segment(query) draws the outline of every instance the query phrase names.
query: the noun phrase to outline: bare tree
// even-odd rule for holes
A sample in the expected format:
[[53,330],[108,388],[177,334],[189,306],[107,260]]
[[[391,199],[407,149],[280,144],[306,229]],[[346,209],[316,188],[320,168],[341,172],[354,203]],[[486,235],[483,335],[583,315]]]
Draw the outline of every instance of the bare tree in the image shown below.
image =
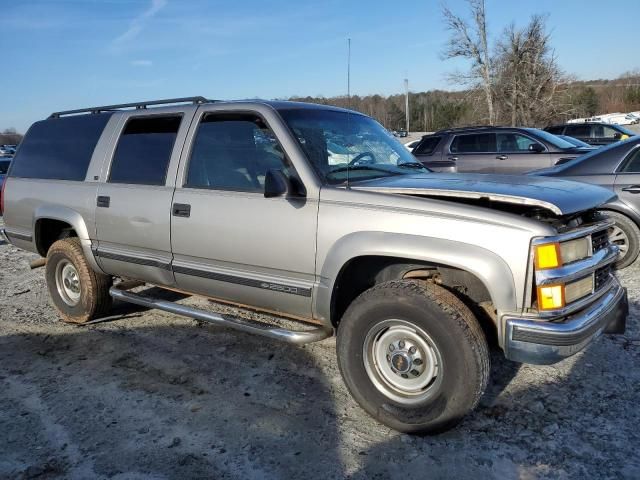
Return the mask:
[[470,23],[462,17],[454,13],[448,6],[443,4],[442,8],[447,28],[451,34],[443,54],[445,59],[462,58],[471,61],[471,68],[469,74],[456,74],[451,77],[454,82],[461,84],[471,84],[477,88],[481,88],[484,92],[486,100],[489,124],[493,124],[495,120],[492,61],[487,38],[487,30],[485,0],[467,0],[471,12],[472,22]]
[[497,75],[496,82],[496,98],[508,109],[510,124],[536,125],[546,123],[553,117],[559,114],[561,109],[559,89],[566,79],[557,64],[556,57],[550,46],[550,36],[546,30],[546,16],[534,15],[526,27],[519,29],[513,24],[506,29],[503,37],[498,43],[495,63]]

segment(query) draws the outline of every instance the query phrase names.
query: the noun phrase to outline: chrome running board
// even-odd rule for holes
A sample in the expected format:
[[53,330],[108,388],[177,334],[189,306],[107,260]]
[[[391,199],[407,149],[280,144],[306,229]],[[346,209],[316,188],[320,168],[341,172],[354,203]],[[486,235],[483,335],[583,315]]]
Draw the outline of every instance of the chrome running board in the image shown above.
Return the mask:
[[241,318],[223,315],[202,310],[173,302],[141,295],[127,291],[127,288],[140,285],[133,285],[122,282],[121,284],[111,287],[109,293],[114,298],[126,302],[146,307],[165,311],[221,326],[282,341],[293,344],[300,345],[320,341],[333,335],[333,329],[325,327],[317,327],[312,329],[300,331],[286,329],[262,323],[245,320]]

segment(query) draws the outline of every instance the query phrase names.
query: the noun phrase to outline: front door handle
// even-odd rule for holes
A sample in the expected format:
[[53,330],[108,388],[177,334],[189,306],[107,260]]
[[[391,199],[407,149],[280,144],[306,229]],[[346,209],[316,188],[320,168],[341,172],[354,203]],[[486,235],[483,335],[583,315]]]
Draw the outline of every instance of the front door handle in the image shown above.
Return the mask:
[[191,205],[187,204],[174,203],[172,208],[172,212],[173,216],[181,217],[185,217],[186,218],[190,217],[190,213]]
[[109,208],[110,206],[110,197],[108,196],[98,196],[97,199],[97,207],[105,208]]
[[496,156],[496,159],[501,160],[507,160],[508,158],[508,156],[506,155],[500,155]]
[[459,158],[456,156],[452,156],[454,157],[448,157],[448,160],[455,162],[457,162]]
[[640,192],[640,185],[632,185],[632,186],[624,188],[622,188],[622,191],[627,192],[633,194],[639,194]]

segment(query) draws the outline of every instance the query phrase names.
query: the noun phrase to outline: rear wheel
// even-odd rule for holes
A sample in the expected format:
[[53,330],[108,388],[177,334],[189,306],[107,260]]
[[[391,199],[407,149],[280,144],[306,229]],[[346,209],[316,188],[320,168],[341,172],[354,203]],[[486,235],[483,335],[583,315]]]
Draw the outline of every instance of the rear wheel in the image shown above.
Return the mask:
[[112,277],[92,271],[85,258],[78,238],[66,238],[57,241],[51,246],[47,254],[46,271],[46,282],[54,306],[64,321],[75,323],[84,323],[107,312],[111,305],[111,298],[109,294],[109,289],[112,284]]
[[611,219],[616,223],[608,230],[609,241],[618,246],[620,250],[619,257],[615,265],[617,269],[623,269],[634,263],[640,252],[640,230],[634,222],[626,216],[617,212],[609,211],[603,212],[603,214]]
[[337,345],[338,361],[345,383],[356,400],[368,413],[387,426],[403,432],[437,432],[451,427],[476,406],[488,382],[489,370],[489,355],[486,340],[479,324],[471,312],[458,298],[443,288],[428,282],[392,281],[375,286],[358,297],[348,309],[338,328]]

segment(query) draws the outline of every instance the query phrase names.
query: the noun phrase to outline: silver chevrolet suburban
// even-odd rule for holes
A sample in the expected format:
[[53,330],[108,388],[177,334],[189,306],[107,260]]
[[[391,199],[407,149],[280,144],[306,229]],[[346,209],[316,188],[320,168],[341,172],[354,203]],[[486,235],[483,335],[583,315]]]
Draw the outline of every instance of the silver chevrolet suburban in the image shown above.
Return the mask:
[[[544,178],[429,172],[377,122],[362,114],[332,107],[288,102],[252,101],[218,102],[195,97],[58,112],[32,126],[18,150],[2,190],[6,239],[16,246],[41,255],[53,305],[64,321],[82,323],[105,314],[113,298],[296,344],[321,340],[337,333],[337,357],[345,383],[359,404],[382,423],[403,432],[434,432],[449,428],[475,407],[489,380],[489,343],[499,345],[507,359],[534,364],[551,364],[578,352],[602,333],[624,333],[628,306],[625,292],[611,272],[618,250],[606,238],[610,222],[594,210],[612,198],[610,191],[590,185]],[[266,312],[308,324],[295,330],[215,313],[151,295],[144,285],[179,291]]]

